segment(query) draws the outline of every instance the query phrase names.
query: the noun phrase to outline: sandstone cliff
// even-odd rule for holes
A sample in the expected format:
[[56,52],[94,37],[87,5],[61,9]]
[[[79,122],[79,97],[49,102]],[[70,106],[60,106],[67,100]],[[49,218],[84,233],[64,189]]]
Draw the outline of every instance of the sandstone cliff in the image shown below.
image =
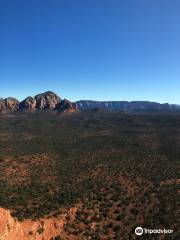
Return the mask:
[[75,103],[72,102],[66,99],[62,100],[56,107],[56,111],[57,110],[60,112],[74,112],[78,110],[78,109]]
[[28,219],[21,222],[18,221],[14,219],[11,215],[9,210],[6,210],[2,208],[0,208],[0,240],[47,240],[56,239],[58,235],[59,237],[63,235],[64,227],[66,223],[66,220],[67,216],[73,219],[76,213],[76,208],[72,208],[66,213],[60,215],[56,217],[47,218],[43,218],[36,221],[33,221]]
[[51,91],[47,91],[39,94],[34,97],[29,97],[25,98],[21,103],[16,99],[11,97],[4,99],[0,98],[0,112],[13,112],[21,110],[21,111],[26,110],[30,111],[39,110],[56,110],[59,112],[74,112],[78,110],[83,111],[100,109],[97,111],[130,111],[128,112],[135,111],[149,111],[154,110],[167,111],[180,110],[180,105],[174,104],[167,104],[169,103],[161,104],[156,102],[140,101],[134,101],[130,102],[126,101],[98,101],[84,100],[78,101],[73,103],[66,99],[62,100],[57,94]]
[[13,112],[18,111],[19,107],[19,102],[16,98],[10,97],[4,99],[6,110],[11,111],[9,112]]
[[166,104],[161,104],[156,102],[142,101],[130,101],[132,102],[124,101],[101,101],[83,100],[79,100],[81,101],[77,101],[76,104],[78,108],[79,109],[83,111],[86,110],[90,110],[99,109],[107,111],[129,111],[142,110],[140,111],[158,110],[165,111],[180,110],[180,105],[171,104],[165,103]]
[[0,112],[4,112],[2,111],[6,110],[6,108],[5,103],[3,98],[0,98]]
[[30,97],[28,97],[21,102],[20,103],[19,108],[22,110],[30,110],[31,111],[36,109],[36,101],[34,97],[28,96]]
[[55,110],[61,112],[73,112],[77,111],[77,104],[73,103],[66,99],[62,100],[57,94],[51,91],[49,91],[39,94],[34,97],[29,96],[22,101],[20,102],[16,99],[11,97],[5,98],[7,99],[0,98],[0,112],[5,112],[3,113],[10,112],[22,111],[26,111],[45,110]]
[[44,109],[55,109],[57,105],[61,100],[59,96],[53,92],[49,91],[47,92],[46,92],[39,94],[35,96],[36,104],[36,108],[39,109],[43,110]]

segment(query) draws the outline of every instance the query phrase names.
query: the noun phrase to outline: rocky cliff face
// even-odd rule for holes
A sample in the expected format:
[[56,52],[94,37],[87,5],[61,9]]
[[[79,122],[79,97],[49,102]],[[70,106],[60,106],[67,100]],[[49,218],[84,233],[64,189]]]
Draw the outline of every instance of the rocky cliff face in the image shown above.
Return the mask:
[[28,96],[30,97],[28,97],[21,102],[20,103],[19,107],[21,110],[25,110],[23,109],[33,111],[36,109],[36,101],[34,97]]
[[142,101],[134,101],[130,102],[126,101],[98,101],[84,100],[78,101],[73,103],[66,99],[62,100],[57,94],[51,91],[48,91],[43,93],[39,94],[34,97],[28,97],[21,102],[16,99],[11,97],[4,99],[0,98],[0,112],[13,112],[21,110],[21,111],[25,110],[29,111],[42,110],[50,109],[48,110],[55,110],[59,112],[74,112],[80,110],[82,111],[87,110],[92,110],[97,109],[100,111],[126,111],[143,110],[147,111],[148,110],[180,110],[180,105],[170,104],[166,103],[162,104],[154,102]]
[[10,97],[4,99],[6,110],[7,110],[11,112],[15,112],[19,110],[19,102],[16,98]]
[[39,94],[34,97],[29,96],[22,101],[20,103],[17,99],[10,97],[9,97],[5,99],[0,98],[0,112],[15,112],[20,110],[21,111],[26,111],[45,110],[47,109],[52,110],[56,110],[60,112],[72,112],[77,111],[77,107],[75,103],[73,103],[66,99],[62,100],[61,99],[56,93],[49,91]]
[[57,104],[59,104],[61,100],[59,96],[56,94],[50,91],[46,92],[41,94],[39,94],[35,96],[36,104],[36,108],[39,109],[43,110],[44,109],[52,109],[52,110],[56,108]]
[[73,103],[70,101],[66,99],[62,100],[56,107],[56,111],[57,110],[60,112],[73,112],[78,111],[78,109],[75,103]]
[[4,99],[0,98],[0,112],[4,112],[2,111],[6,110],[5,102]]
[[11,215],[9,210],[6,210],[2,208],[0,208],[0,240],[41,240],[60,239],[61,236],[65,237],[64,236],[64,227],[66,224],[66,219],[67,217],[71,219],[75,217],[77,209],[75,207],[70,209],[69,210],[69,211],[56,217],[46,218],[42,218],[38,220],[34,221],[28,219],[21,222],[14,219]]
[[126,101],[99,101],[81,100],[83,101],[78,101],[76,102],[78,109],[82,110],[86,110],[99,109],[111,111],[124,111],[143,110],[176,110],[180,109],[180,106],[178,105],[162,104],[154,102],[142,101],[134,101],[130,102]]

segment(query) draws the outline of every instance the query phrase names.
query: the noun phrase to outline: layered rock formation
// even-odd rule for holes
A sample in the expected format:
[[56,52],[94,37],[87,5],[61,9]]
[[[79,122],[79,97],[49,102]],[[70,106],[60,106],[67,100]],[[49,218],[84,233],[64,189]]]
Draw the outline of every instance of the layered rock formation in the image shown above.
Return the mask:
[[176,105],[165,103],[166,104],[155,103],[157,102],[139,101],[134,101],[130,102],[126,101],[98,101],[84,100],[80,100],[82,101],[77,101],[76,104],[78,108],[79,109],[83,111],[84,110],[89,110],[98,109],[112,111],[125,111],[144,110],[178,110],[180,109],[180,105]]
[[180,110],[180,105],[172,104],[167,104],[169,103],[162,104],[154,102],[142,101],[134,101],[130,102],[126,101],[98,101],[84,100],[78,101],[73,103],[66,99],[62,100],[57,94],[51,91],[48,91],[43,93],[39,94],[34,97],[28,97],[21,102],[14,98],[10,97],[4,99],[0,98],[0,112],[13,112],[21,110],[21,111],[28,110],[26,111],[45,110],[55,110],[59,112],[74,112],[78,110],[84,111],[85,110],[93,110],[98,109],[98,111],[124,111],[145,110],[145,111],[152,110],[162,110],[166,111],[173,110]]
[[36,109],[42,109],[40,110],[47,109],[52,109],[52,110],[56,108],[56,106],[60,103],[61,99],[58,95],[53,92],[49,91],[47,91],[47,92],[39,94],[35,96],[36,104]]
[[19,107],[21,110],[25,110],[24,109],[32,111],[36,109],[36,101],[34,97],[28,96],[30,97],[28,97],[21,102],[20,103]]
[[73,112],[78,111],[78,109],[75,103],[73,103],[70,101],[66,99],[62,100],[56,107],[56,111],[57,110],[60,112]]
[[61,112],[72,112],[77,111],[77,107],[75,103],[73,103],[66,99],[62,100],[56,93],[49,91],[39,94],[34,97],[29,96],[22,101],[20,103],[17,99],[10,97],[9,97],[5,99],[0,98],[0,112],[15,112],[20,110],[21,111],[26,111],[45,110],[55,110]]
[[16,98],[10,97],[4,99],[6,110],[7,110],[11,112],[15,112],[19,110],[19,102]]
[[6,110],[6,108],[5,104],[4,99],[0,98],[0,112],[4,112],[2,111]]

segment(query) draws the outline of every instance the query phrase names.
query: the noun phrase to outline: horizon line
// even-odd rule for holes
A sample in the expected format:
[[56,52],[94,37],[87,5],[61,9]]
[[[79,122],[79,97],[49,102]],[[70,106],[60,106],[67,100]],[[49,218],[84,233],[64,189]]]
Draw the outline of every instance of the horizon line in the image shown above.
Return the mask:
[[[72,102],[87,101],[104,102],[129,102],[127,103],[136,102],[145,102],[161,104],[178,105],[180,105],[180,104],[176,103],[165,102],[152,100],[108,100],[92,99],[83,99],[75,100],[75,101],[70,98],[63,97],[59,97],[62,99],[66,99],[71,101]],[[33,96],[34,95],[27,95],[27,97],[23,98],[24,97],[20,98],[22,97],[11,96],[1,97],[1,96],[0,94],[0,99],[4,99],[3,100],[7,98],[15,98],[20,102],[27,98],[28,97],[35,97],[37,95],[42,94],[47,92],[51,92],[54,93],[59,96],[60,95],[53,91],[44,91],[46,92],[39,93]]]

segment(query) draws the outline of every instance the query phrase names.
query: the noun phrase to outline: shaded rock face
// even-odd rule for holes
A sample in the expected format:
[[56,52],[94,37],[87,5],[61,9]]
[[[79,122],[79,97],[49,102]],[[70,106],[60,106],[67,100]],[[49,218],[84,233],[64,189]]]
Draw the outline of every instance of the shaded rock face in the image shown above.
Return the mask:
[[0,98],[0,112],[4,112],[2,111],[6,110],[5,102],[4,99]]
[[26,110],[33,111],[36,109],[36,101],[34,97],[29,97],[31,96],[28,97],[21,102],[20,103],[19,107],[21,111],[22,110]]
[[15,98],[9,97],[5,99],[4,99],[6,110],[11,111],[9,112],[14,112],[19,110],[19,101]]
[[55,109],[57,105],[61,101],[60,97],[53,92],[47,91],[49,92],[47,92],[40,94],[39,94],[35,96],[36,104],[36,108],[39,109],[43,110],[44,109]]
[[58,110],[60,112],[74,112],[78,110],[78,109],[75,103],[72,102],[66,99],[63,100],[57,105],[56,110]]

